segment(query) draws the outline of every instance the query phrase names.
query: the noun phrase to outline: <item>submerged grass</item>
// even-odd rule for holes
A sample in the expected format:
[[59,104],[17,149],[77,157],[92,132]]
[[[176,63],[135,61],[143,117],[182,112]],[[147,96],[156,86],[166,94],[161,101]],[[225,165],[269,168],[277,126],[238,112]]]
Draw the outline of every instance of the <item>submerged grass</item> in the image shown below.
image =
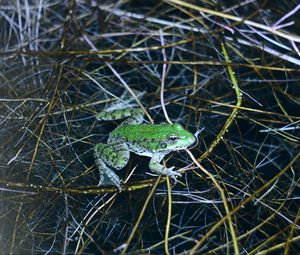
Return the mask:
[[[0,138],[1,144],[0,159],[0,254],[7,254],[219,254],[295,254],[300,251],[299,241],[300,215],[299,203],[300,189],[299,161],[300,127],[300,97],[299,4],[295,1],[244,1],[221,1],[217,2],[169,0],[159,1],[131,1],[66,1],[5,1],[0,4],[1,33],[0,48]],[[148,167],[149,159],[132,154],[129,164],[117,174],[125,181],[120,193],[116,187],[98,187],[99,176],[93,157],[93,146],[99,142],[105,142],[109,133],[119,125],[120,121],[97,122],[94,116],[107,105],[119,100],[125,90],[145,112],[145,121],[153,123],[177,122],[193,132],[203,129],[198,135],[199,143],[189,150],[172,153],[164,158],[164,164],[176,167],[183,175],[176,184],[164,176],[158,177],[150,174]]]

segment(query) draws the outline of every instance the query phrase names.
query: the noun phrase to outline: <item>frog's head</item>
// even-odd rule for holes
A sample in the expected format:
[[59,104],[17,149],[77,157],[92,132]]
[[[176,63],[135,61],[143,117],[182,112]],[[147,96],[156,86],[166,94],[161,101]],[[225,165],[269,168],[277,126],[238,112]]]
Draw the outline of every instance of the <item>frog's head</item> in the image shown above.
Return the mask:
[[186,130],[179,124],[171,124],[170,126],[169,124],[168,132],[165,133],[165,136],[163,140],[160,144],[161,150],[169,150],[171,151],[176,150],[180,150],[188,148],[196,142],[196,139],[194,135],[190,132]]

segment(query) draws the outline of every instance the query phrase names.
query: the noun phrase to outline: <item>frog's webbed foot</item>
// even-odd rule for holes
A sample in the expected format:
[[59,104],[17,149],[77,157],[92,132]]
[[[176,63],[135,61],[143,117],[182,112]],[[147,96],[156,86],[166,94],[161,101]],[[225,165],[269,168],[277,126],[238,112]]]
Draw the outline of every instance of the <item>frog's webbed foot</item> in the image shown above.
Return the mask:
[[111,186],[109,185],[116,186],[120,191],[121,189],[121,181],[119,177],[117,176],[113,170],[109,168],[101,169],[101,171],[98,167],[99,170],[100,178],[98,185],[99,186]]
[[176,182],[178,180],[175,178],[183,176],[178,172],[172,170],[176,167],[174,166],[168,168],[160,164],[159,163],[159,159],[163,156],[157,156],[159,157],[154,156],[150,161],[149,166],[150,170],[155,173],[157,174],[169,176]]
[[175,171],[172,170],[176,167],[174,165],[173,167],[167,168],[165,168],[163,174],[167,176],[170,176],[176,183],[177,181],[177,177],[181,177],[182,176],[179,172]]

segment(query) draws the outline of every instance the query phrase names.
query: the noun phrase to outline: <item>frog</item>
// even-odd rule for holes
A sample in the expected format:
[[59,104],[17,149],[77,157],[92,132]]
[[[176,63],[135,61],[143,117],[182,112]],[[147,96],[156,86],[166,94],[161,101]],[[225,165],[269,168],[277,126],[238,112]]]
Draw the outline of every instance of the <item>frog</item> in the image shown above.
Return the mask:
[[153,124],[149,123],[144,123],[144,109],[137,107],[129,107],[127,108],[117,109],[113,108],[104,110],[96,114],[96,119],[100,121],[105,121],[125,119],[121,124],[110,133],[106,143],[99,143],[94,146],[94,157],[96,165],[99,171],[100,177],[99,186],[106,186],[111,185],[116,186],[120,191],[121,187],[121,180],[114,170],[121,170],[129,163],[130,153],[131,152],[141,156],[145,156],[150,158],[148,168],[155,174],[168,176],[175,180],[182,175],[178,172],[173,170],[176,166],[166,167],[160,163],[166,155],[172,152],[187,149],[196,143],[196,137],[179,123],[170,124],[170,123]]

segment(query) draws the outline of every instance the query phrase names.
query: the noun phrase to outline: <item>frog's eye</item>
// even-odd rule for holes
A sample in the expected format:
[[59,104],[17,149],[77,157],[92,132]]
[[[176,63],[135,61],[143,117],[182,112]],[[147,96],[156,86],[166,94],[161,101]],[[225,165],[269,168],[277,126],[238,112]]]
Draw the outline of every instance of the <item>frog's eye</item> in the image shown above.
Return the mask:
[[171,141],[175,141],[179,138],[175,135],[171,135],[167,138]]
[[163,142],[161,144],[160,142],[160,147],[164,149],[167,148],[168,144]]

